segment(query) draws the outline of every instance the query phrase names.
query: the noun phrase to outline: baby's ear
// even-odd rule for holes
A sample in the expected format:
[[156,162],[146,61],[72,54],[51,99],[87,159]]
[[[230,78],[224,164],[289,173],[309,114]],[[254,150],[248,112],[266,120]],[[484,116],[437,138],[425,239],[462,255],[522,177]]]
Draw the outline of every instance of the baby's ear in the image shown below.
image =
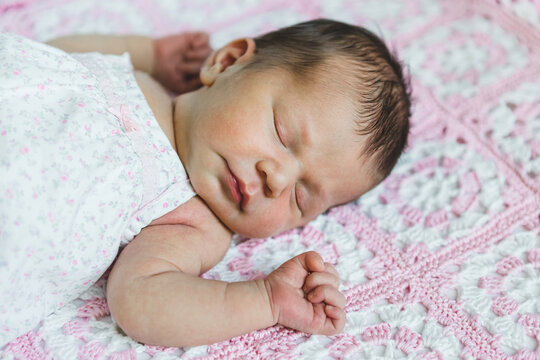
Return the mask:
[[253,56],[255,52],[255,41],[251,38],[241,38],[233,41],[211,54],[205,62],[201,69],[200,76],[202,84],[206,86],[210,86],[214,83],[218,76],[222,73],[229,67],[236,64],[241,65],[246,64]]

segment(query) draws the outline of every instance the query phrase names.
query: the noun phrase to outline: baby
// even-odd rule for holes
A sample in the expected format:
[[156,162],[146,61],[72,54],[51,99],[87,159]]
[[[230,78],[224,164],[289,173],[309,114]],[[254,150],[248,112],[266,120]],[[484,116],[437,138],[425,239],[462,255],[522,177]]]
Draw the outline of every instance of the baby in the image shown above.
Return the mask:
[[[339,274],[313,250],[293,257],[263,279],[230,283],[198,277],[222,260],[229,247],[233,233],[258,238],[270,236],[305,224],[331,207],[357,198],[377,185],[390,173],[406,144],[409,125],[410,99],[400,65],[379,38],[362,28],[329,20],[320,19],[298,24],[255,38],[238,39],[211,53],[205,34],[185,34],[152,40],[140,37],[75,36],[53,40],[49,44],[69,52],[95,51],[114,54],[129,52],[135,70],[134,77],[161,129],[180,159],[195,193],[185,196],[185,201],[174,208],[164,210],[133,233],[134,237],[116,260],[107,282],[107,299],[112,316],[124,332],[136,340],[147,344],[178,347],[208,344],[277,324],[309,333],[331,335],[339,333],[345,325],[345,297],[339,290]],[[142,126],[121,105],[117,108],[118,116],[135,145]],[[172,100],[164,87],[181,95]]]

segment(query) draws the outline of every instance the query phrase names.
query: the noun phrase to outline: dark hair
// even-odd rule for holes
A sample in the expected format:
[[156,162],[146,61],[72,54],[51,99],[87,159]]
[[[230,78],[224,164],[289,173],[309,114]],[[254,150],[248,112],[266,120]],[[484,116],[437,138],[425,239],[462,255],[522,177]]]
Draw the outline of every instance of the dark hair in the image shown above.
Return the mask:
[[[310,76],[323,67],[331,72],[345,75],[345,85],[350,87],[356,107],[357,133],[369,136],[364,150],[368,156],[375,155],[376,162],[375,177],[376,182],[382,181],[391,171],[406,146],[409,129],[410,106],[410,84],[404,78],[401,65],[395,56],[388,49],[381,39],[369,31],[361,27],[326,19],[319,19],[301,23],[274,31],[255,38],[257,52],[245,69],[256,69],[272,67],[284,68],[303,80],[309,80]],[[336,59],[346,61],[330,61]]]

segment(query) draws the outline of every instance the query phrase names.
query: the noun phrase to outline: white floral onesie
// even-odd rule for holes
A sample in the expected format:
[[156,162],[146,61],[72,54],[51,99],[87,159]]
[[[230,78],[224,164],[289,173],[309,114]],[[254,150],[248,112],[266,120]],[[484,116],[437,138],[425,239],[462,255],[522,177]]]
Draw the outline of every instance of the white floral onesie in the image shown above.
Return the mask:
[[12,34],[1,33],[0,41],[0,348],[14,338],[34,328],[42,319],[82,293],[101,276],[114,260],[120,246],[129,242],[144,226],[190,199],[194,194],[178,156],[159,126],[135,81],[129,55],[117,56],[94,53],[72,54]]

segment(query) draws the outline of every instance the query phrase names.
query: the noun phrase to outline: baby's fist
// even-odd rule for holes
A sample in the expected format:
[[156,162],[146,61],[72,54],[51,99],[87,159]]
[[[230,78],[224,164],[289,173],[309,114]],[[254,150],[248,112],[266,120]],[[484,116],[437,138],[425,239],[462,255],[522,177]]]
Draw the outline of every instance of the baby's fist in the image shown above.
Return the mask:
[[305,332],[326,335],[335,335],[343,330],[346,318],[343,309],[346,303],[345,296],[338,291],[339,279],[337,271],[329,264],[324,262],[318,253],[311,251],[299,255],[286,262],[268,276],[265,281],[269,293],[275,320],[282,325]]
[[199,75],[200,70],[205,60],[210,54],[212,50],[209,44],[209,39],[207,34],[203,33],[184,33],[160,38],[154,40],[154,64],[153,75],[159,82],[170,90],[179,94],[195,90],[201,86]]

